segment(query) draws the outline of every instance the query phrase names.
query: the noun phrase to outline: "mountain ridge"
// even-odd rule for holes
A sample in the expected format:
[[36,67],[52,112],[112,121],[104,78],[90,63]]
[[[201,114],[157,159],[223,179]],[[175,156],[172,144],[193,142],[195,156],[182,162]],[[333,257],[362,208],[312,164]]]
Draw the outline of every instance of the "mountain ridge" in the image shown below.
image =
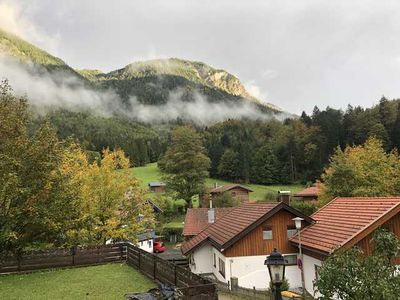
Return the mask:
[[62,60],[12,34],[6,32],[0,29],[0,53],[14,58],[23,63],[31,63],[44,68],[51,73],[58,72],[63,72],[79,79],[85,85],[95,89],[106,90],[111,88],[115,90],[124,101],[128,102],[130,97],[136,97],[140,103],[155,105],[167,103],[173,91],[181,91],[183,101],[193,101],[197,94],[204,96],[211,102],[236,103],[241,102],[254,104],[261,112],[270,114],[278,113],[282,110],[273,104],[266,104],[250,94],[237,77],[224,70],[214,68],[206,63],[175,58],[161,59],[133,62],[122,68],[105,73],[99,70],[90,69],[76,70],[71,67]]

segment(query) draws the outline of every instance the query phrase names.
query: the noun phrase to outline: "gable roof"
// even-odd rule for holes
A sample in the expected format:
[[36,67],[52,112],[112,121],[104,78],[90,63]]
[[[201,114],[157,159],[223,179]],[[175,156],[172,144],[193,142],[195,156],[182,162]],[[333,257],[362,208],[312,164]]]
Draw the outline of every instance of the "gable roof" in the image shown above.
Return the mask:
[[300,192],[295,194],[294,197],[302,197],[313,196],[317,197],[320,191],[320,189],[316,186],[312,186],[305,189]]
[[207,227],[197,235],[183,245],[181,249],[183,254],[187,254],[205,242],[208,241],[221,251],[223,251],[232,245],[258,226],[262,224],[266,220],[282,209],[284,209],[298,216],[300,216],[310,223],[314,221],[309,217],[304,215],[295,209],[282,202],[270,203],[262,203],[248,202],[234,209],[212,224]]
[[[196,235],[206,228],[209,225],[208,220],[208,208],[189,208],[186,213],[183,232],[183,236],[191,236]],[[234,208],[228,207],[230,208],[214,208],[215,212],[215,220],[218,220],[226,214],[232,211]]]
[[147,185],[150,187],[158,187],[165,186],[167,185],[163,182],[151,182]]
[[[351,197],[347,198],[336,198],[316,212],[311,217],[317,222],[301,231],[301,237],[302,247],[328,254],[338,248],[345,247],[350,247],[354,245],[393,216],[400,212],[400,197]],[[296,235],[289,240],[298,244],[298,235]]]
[[163,213],[163,211],[155,202],[150,199],[145,200],[147,201],[147,202],[152,208],[155,214],[156,213]]
[[211,193],[222,193],[230,190],[236,188],[240,188],[249,192],[254,192],[251,189],[241,185],[237,184],[232,184],[230,185],[226,185],[214,188],[209,191]]

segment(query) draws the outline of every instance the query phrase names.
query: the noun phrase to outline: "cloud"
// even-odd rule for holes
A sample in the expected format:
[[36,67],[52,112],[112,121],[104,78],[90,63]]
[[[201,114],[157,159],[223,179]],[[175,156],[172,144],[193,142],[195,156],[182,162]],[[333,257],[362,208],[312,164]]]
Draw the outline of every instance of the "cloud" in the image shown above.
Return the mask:
[[[156,123],[172,121],[179,119],[190,121],[200,125],[207,125],[229,119],[254,119],[267,120],[272,118],[273,116],[261,112],[254,103],[241,101],[236,103],[228,102],[210,103],[207,98],[198,92],[194,92],[194,101],[182,101],[183,91],[178,89],[171,92],[167,103],[160,105],[149,105],[140,103],[134,96],[129,99],[129,105],[125,106],[115,91],[111,89],[104,91],[100,91],[87,88],[79,78],[62,72],[55,72],[49,73],[45,70],[31,64],[22,64],[8,58],[0,56],[0,78],[7,78],[17,94],[22,95],[26,94],[30,103],[36,111],[43,112],[50,108],[62,108],[74,111],[88,110],[96,114],[103,116],[123,115],[131,119],[147,123]],[[286,117],[281,114],[274,117],[281,118]]]
[[20,37],[53,53],[57,53],[57,50],[60,38],[59,36],[49,36],[37,28],[31,20],[24,13],[24,7],[20,3],[16,1],[4,0],[2,1],[0,0],[0,28],[6,31],[14,34]]

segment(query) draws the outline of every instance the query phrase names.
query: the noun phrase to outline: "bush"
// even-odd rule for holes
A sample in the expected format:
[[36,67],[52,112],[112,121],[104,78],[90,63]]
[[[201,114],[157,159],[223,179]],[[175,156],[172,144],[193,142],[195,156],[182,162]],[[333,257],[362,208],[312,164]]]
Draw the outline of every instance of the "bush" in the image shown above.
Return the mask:
[[[287,279],[285,277],[280,288],[282,292],[283,291],[288,291],[290,287],[290,286]],[[272,283],[272,281],[270,281],[269,289],[271,293],[272,291],[273,293],[274,287]]]
[[318,208],[318,202],[310,201],[307,202],[296,200],[292,201],[291,200],[290,206],[300,211],[304,214],[308,216],[312,215]]
[[239,205],[240,204],[240,200],[237,198],[232,196],[228,191],[217,196],[213,199],[213,205],[216,207],[235,207]]
[[277,192],[269,191],[264,195],[264,200],[268,202],[276,202],[277,200],[277,196],[278,198]]

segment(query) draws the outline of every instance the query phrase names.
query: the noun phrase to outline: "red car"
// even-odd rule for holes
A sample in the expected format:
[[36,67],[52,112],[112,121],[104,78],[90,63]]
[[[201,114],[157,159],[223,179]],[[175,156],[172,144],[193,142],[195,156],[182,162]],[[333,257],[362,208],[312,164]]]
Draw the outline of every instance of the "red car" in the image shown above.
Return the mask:
[[155,241],[153,244],[153,252],[156,253],[161,253],[165,251],[166,249],[166,248],[161,241]]

